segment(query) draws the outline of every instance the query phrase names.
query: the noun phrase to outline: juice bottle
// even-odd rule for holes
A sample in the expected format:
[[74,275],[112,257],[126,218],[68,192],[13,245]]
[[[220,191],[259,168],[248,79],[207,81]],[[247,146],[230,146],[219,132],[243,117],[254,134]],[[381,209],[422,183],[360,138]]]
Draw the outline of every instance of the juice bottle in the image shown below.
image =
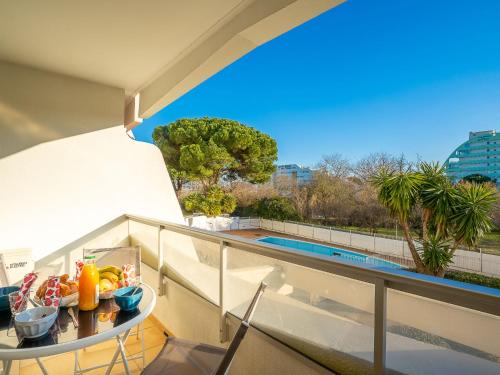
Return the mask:
[[86,256],[84,265],[79,280],[79,309],[85,311],[94,310],[98,306],[99,302],[99,273],[97,268],[95,264],[95,256]]

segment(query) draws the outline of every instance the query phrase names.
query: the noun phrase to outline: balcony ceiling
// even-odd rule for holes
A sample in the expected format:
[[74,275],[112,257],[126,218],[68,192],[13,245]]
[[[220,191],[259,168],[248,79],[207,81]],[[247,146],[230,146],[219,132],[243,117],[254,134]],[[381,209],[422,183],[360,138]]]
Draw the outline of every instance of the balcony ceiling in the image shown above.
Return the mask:
[[26,0],[22,1],[4,1],[0,6],[0,60],[80,78],[124,89],[129,103],[135,94],[140,94],[137,113],[142,117],[148,117],[226,66],[259,45],[314,17],[338,4],[344,0],[112,0],[102,1],[92,0],[80,1],[52,0],[48,1]]

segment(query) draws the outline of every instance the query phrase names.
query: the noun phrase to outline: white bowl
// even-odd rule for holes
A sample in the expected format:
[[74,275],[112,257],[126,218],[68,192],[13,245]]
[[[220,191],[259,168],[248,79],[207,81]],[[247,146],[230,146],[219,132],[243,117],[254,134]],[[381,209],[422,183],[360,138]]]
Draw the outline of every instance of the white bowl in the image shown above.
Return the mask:
[[[60,302],[59,307],[70,307],[78,305],[79,299],[79,292],[75,292],[75,293],[60,298]],[[32,302],[37,306],[44,306],[43,302],[36,296],[35,295]]]
[[58,309],[54,307],[36,307],[24,311],[15,316],[15,323],[16,329],[18,329],[23,337],[30,338],[34,338],[39,337],[47,333],[48,331],[54,323],[58,315]]
[[60,306],[63,307],[70,307],[78,305],[79,299],[79,292],[75,292],[75,293],[62,297],[60,302]]

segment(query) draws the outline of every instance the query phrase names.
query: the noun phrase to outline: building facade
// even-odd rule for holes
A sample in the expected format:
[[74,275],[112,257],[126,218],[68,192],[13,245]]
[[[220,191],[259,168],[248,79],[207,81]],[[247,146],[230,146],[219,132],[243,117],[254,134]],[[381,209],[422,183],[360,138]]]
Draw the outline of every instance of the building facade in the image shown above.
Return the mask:
[[275,184],[281,181],[289,181],[297,184],[298,185],[303,185],[308,183],[312,181],[313,177],[313,170],[307,167],[304,167],[297,164],[288,164],[286,165],[278,165],[275,172],[273,173],[272,180],[274,184]]
[[491,178],[499,187],[500,179],[500,135],[494,130],[470,132],[469,139],[454,150],[445,162],[446,172],[449,177],[456,183],[465,177],[477,174]]

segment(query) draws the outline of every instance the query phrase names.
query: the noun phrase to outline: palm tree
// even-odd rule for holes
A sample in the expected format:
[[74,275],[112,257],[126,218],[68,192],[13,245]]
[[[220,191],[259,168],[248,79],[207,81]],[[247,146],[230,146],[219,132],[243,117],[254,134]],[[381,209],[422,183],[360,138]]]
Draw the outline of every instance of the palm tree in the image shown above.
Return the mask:
[[[437,163],[420,163],[418,171],[411,171],[393,172],[386,170],[381,170],[373,179],[373,183],[377,187],[379,200],[400,223],[418,272],[439,276],[443,276],[446,269],[451,262],[456,249],[460,246],[476,247],[479,241],[492,227],[491,213],[496,201],[496,190],[492,184],[461,183],[455,185],[446,177],[443,167]],[[422,205],[422,245],[418,250],[411,235],[408,219],[411,212],[418,205]]]
[[452,261],[453,255],[450,249],[450,243],[448,240],[440,238],[437,234],[430,234],[427,239],[423,243],[421,254],[423,263],[426,265],[427,271],[437,276],[444,276],[444,272]]
[[448,221],[453,205],[455,190],[450,180],[446,177],[444,167],[436,163],[430,163],[422,162],[419,166],[419,172],[422,177],[422,183],[420,187],[420,192],[419,196],[422,207],[422,238],[424,242],[428,240],[429,225],[432,225],[434,230],[442,237],[447,237],[448,233],[446,233]]
[[418,272],[427,274],[426,269],[418,252],[411,234],[409,222],[409,216],[418,201],[423,179],[421,174],[410,171],[404,171],[398,172],[390,171],[384,168],[379,171],[372,179],[373,184],[378,188],[378,196],[380,203],[388,209],[391,215],[397,219],[403,231],[404,236],[408,244],[410,251]]
[[453,237],[455,242],[452,249],[453,252],[459,245],[465,245],[470,248],[476,246],[481,238],[493,228],[491,213],[496,201],[496,191],[492,184],[461,183],[456,187],[457,193],[453,200],[453,211],[450,217],[450,220],[453,226]]

